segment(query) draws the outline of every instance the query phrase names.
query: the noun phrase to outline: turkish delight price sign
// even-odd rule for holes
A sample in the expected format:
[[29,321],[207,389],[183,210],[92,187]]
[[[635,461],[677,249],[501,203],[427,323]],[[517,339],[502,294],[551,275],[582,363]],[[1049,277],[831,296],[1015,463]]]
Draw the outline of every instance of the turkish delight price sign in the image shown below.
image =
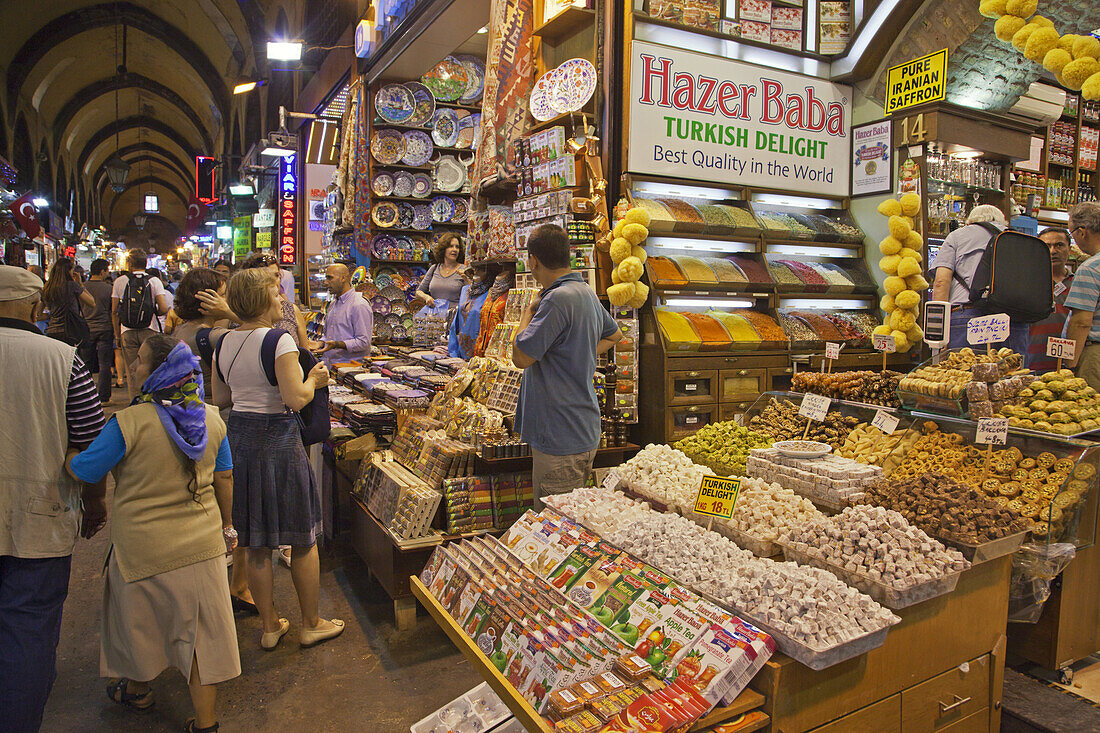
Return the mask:
[[974,345],[999,343],[1008,339],[1010,326],[1010,320],[1007,314],[1002,313],[972,318],[967,323],[967,340],[969,344]]
[[732,516],[739,495],[741,480],[714,476],[703,476],[694,507],[695,513],[713,517],[728,519]]
[[608,473],[603,482],[602,487],[610,491],[616,491],[621,489],[622,481],[621,476],[615,471],[613,470]]
[[873,348],[882,353],[882,371],[885,372],[887,367],[887,353],[896,353],[896,341],[892,334],[872,334],[872,340]]

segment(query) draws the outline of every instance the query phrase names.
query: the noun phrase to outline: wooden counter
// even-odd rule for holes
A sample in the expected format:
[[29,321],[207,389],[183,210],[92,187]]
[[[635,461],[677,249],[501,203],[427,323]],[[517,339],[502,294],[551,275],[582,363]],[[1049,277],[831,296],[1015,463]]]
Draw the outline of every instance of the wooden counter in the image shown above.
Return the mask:
[[799,733],[810,730],[831,733],[920,733],[924,731],[995,732],[999,730],[1001,693],[1003,682],[1011,555],[976,566],[962,575],[955,592],[896,612],[904,620],[889,631],[884,645],[867,654],[817,672],[781,654],[774,656],[753,680],[750,686],[767,697],[764,709],[772,718],[772,733]]

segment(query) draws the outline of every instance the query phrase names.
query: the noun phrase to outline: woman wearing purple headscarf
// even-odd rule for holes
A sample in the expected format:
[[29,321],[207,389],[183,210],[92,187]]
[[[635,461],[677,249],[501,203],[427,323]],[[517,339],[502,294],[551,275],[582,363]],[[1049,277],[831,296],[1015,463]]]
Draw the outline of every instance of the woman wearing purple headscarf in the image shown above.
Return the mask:
[[97,439],[83,452],[70,454],[69,470],[79,481],[96,482],[112,471],[116,482],[101,631],[100,674],[109,678],[108,697],[132,709],[145,710],[154,703],[148,683],[168,667],[176,667],[188,680],[195,716],[186,723],[191,733],[210,733],[219,730],[215,714],[216,684],[240,675],[240,662],[224,556],[236,546],[236,533],[232,526],[232,461],[224,424],[215,407],[204,404],[200,363],[185,343],[158,333],[141,345],[133,372],[142,389],[132,405],[114,416]]

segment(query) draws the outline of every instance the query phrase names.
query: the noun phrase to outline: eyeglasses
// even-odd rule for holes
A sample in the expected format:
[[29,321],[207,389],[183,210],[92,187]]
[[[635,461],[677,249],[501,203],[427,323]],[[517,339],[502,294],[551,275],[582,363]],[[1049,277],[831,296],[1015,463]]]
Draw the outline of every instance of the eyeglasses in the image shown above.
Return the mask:
[[1081,230],[1086,228],[1083,226],[1078,226],[1071,229],[1070,232],[1071,235],[1075,236],[1077,231]]

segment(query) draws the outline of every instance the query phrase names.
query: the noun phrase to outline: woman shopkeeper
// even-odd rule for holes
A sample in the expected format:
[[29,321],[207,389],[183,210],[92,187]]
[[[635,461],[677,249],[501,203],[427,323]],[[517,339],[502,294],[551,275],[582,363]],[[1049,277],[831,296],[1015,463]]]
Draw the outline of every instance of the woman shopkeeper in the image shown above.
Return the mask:
[[450,308],[458,304],[461,291],[465,283],[462,277],[464,257],[464,247],[460,237],[453,233],[445,233],[439,239],[433,250],[433,258],[435,262],[426,273],[417,290],[415,297],[424,302],[427,306],[421,311],[422,315],[445,315]]

